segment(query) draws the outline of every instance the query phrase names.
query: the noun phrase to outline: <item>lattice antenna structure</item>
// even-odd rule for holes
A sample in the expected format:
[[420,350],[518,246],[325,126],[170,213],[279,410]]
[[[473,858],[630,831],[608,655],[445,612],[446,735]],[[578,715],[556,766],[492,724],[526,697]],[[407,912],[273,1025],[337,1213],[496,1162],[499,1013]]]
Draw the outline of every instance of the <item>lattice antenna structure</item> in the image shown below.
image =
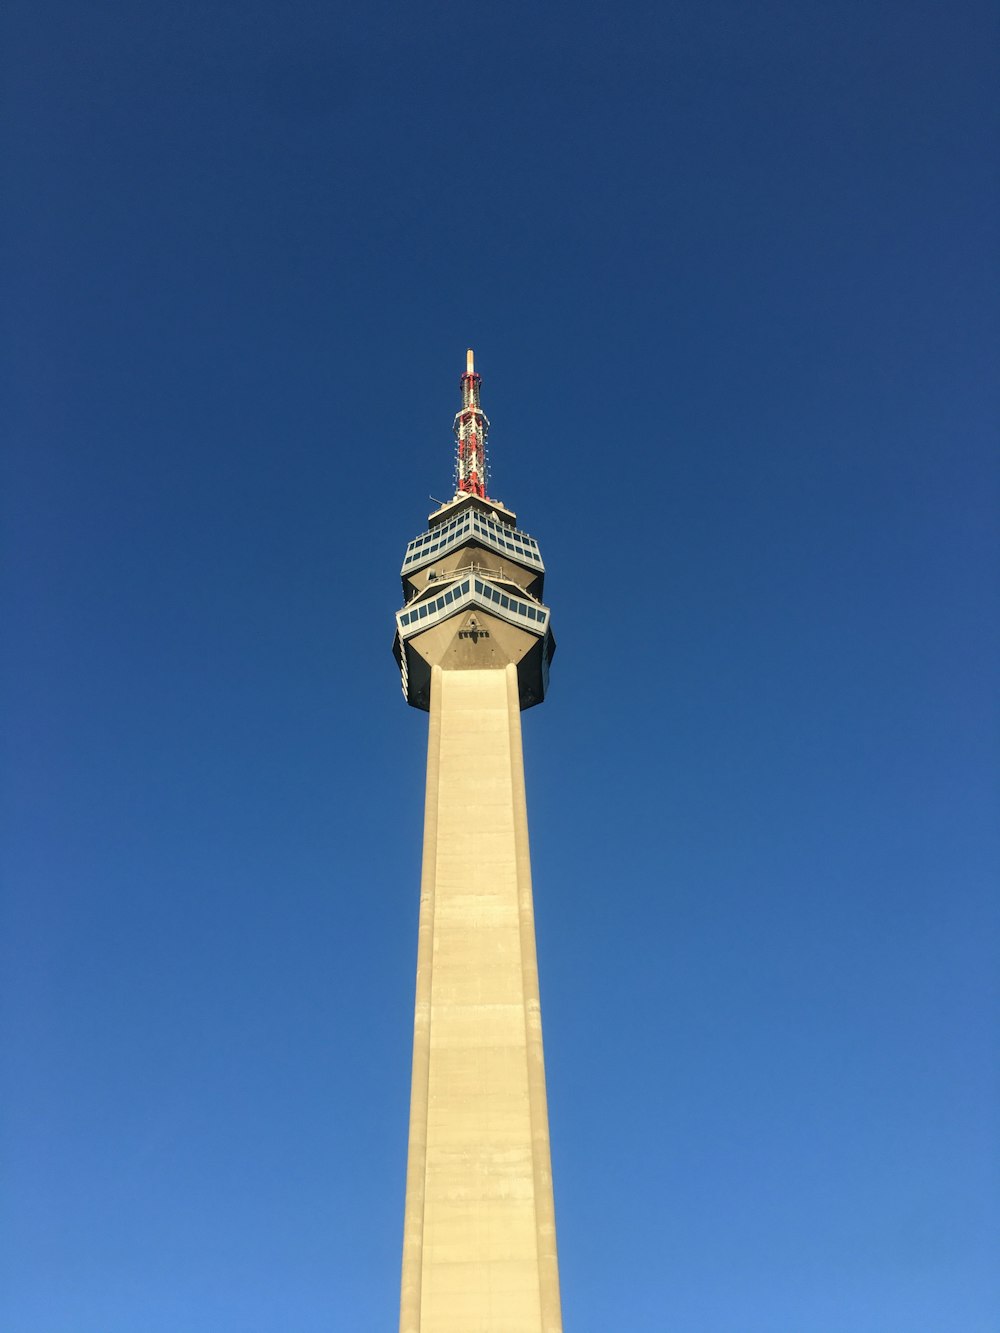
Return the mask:
[[467,367],[460,379],[462,395],[462,407],[455,417],[453,428],[456,440],[456,494],[465,493],[487,498],[488,467],[486,450],[489,422],[480,405],[481,376],[474,370],[474,353],[470,348],[467,352]]

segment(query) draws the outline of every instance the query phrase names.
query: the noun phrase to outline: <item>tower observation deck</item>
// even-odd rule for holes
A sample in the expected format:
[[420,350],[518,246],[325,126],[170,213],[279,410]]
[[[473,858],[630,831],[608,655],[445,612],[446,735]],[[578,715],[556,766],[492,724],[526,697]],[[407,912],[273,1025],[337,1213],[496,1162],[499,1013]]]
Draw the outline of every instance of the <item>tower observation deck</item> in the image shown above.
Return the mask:
[[463,405],[456,417],[456,493],[428,518],[428,528],[407,545],[401,573],[405,606],[397,613],[394,650],[407,702],[430,713],[402,1274],[400,1333],[560,1333],[562,1329],[522,749],[520,712],[544,700],[554,647],[549,610],[542,600],[545,570],[536,541],[516,527],[516,515],[486,493],[488,421],[480,405],[480,382],[470,350],[461,383]]

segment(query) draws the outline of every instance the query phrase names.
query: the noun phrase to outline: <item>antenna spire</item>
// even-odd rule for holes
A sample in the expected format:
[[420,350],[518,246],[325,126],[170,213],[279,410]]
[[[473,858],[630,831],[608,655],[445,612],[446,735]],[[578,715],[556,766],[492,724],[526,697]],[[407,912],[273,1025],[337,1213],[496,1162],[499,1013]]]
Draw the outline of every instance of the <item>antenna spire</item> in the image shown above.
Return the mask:
[[485,498],[488,475],[486,456],[486,442],[490,424],[480,405],[481,376],[474,370],[474,354],[472,349],[467,349],[466,372],[459,378],[462,395],[462,409],[455,415],[454,428],[457,447],[456,470],[457,493],[473,494]]

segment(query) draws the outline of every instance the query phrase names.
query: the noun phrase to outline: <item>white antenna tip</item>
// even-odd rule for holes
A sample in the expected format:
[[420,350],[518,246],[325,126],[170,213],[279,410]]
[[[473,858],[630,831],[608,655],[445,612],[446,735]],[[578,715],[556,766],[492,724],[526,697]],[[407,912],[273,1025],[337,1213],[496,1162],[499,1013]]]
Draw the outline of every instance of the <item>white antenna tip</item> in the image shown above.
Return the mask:
[[467,349],[467,374],[471,374],[474,373],[474,354],[472,349]]

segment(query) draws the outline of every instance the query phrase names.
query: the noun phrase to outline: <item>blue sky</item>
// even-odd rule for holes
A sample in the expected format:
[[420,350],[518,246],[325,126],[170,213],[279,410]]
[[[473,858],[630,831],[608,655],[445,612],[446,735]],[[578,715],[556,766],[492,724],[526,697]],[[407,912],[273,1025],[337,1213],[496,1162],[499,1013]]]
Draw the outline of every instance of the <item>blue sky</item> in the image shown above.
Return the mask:
[[984,2],[549,5],[9,2],[2,23],[4,82],[4,714],[0,1327],[13,1333],[376,1333],[397,1319],[426,717],[403,706],[390,647],[402,549],[451,485],[451,426],[466,346],[475,346],[492,433],[493,490],[541,542],[558,645],[548,701],[524,720],[566,1333],[988,1333],[1000,1317],[998,1282],[996,537],[996,13]]

